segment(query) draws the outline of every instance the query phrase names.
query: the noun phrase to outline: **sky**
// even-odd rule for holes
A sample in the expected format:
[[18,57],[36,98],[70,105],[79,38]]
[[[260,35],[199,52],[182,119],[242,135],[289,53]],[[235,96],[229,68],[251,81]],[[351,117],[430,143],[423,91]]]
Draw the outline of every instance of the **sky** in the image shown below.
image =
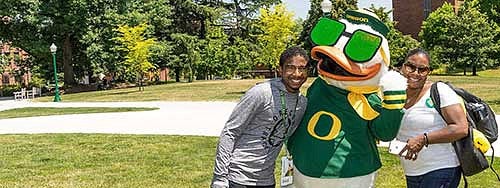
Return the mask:
[[[299,18],[306,19],[308,11],[310,7],[310,0],[282,0],[282,1],[286,6],[288,10],[294,12],[295,14],[295,18]],[[371,7],[369,6],[374,3],[375,7],[386,7],[386,11],[392,9],[392,0],[358,0],[358,8],[366,8]]]

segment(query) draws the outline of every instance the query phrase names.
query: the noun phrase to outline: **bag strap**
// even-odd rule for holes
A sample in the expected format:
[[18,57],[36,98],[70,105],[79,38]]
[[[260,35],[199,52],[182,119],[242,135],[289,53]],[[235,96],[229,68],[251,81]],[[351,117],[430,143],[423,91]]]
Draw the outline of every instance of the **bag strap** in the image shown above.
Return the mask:
[[[439,81],[435,82],[431,85],[430,93],[430,96],[436,110],[445,121],[446,121],[443,116],[440,107],[440,99],[439,92],[437,86],[438,82],[440,82],[442,81]],[[468,188],[468,183],[465,174],[464,174],[462,169],[460,167],[461,174],[462,172],[462,176],[464,183],[464,188]],[[456,147],[455,142],[452,142],[454,149]]]
[[430,92],[430,96],[435,108],[442,117],[440,106],[440,101],[439,92],[437,88],[437,83],[440,82],[439,80],[438,82],[434,82],[431,86]]
[[493,167],[494,155],[494,148],[495,147],[491,146],[492,153],[490,165],[490,169],[494,172],[498,180],[500,181],[500,177],[496,171],[495,171]]

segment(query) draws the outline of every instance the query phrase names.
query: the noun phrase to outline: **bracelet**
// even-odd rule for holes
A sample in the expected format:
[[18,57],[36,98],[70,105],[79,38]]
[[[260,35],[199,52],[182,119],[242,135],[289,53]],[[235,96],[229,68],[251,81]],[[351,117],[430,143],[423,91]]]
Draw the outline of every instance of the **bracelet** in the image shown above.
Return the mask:
[[427,133],[424,133],[424,143],[425,147],[428,147],[429,143],[429,141]]

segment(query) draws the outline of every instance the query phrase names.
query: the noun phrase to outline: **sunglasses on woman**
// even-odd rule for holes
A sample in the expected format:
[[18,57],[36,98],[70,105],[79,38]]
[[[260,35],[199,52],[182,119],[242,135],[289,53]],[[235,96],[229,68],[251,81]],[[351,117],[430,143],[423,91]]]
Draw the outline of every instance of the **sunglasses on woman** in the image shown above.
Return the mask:
[[324,46],[334,46],[342,36],[350,37],[344,48],[344,53],[347,57],[353,61],[361,63],[369,61],[375,55],[379,48],[382,42],[382,38],[375,34],[362,30],[356,30],[352,33],[346,32],[346,25],[343,23],[338,21],[322,17],[314,27],[311,32],[311,41],[317,45]]
[[403,64],[403,65],[405,69],[408,73],[412,73],[416,71],[417,71],[418,74],[423,75],[427,75],[430,71],[430,67],[427,66],[419,67],[412,63],[408,62],[407,62]]

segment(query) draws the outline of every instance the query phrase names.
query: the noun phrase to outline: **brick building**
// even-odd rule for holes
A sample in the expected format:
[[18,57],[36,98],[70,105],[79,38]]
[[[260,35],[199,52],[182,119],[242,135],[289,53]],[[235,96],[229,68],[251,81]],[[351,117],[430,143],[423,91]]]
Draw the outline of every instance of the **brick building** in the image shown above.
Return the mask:
[[28,70],[16,80],[15,72],[22,68],[18,66],[19,63],[15,61],[23,61],[27,59],[29,55],[26,51],[22,50],[21,48],[13,47],[8,43],[0,43],[0,66],[2,66],[3,72],[1,72],[0,81],[0,85],[9,85],[22,84],[25,86],[27,86],[31,80],[31,72]]
[[463,0],[392,0],[393,14],[393,20],[397,22],[396,27],[401,32],[406,35],[410,34],[413,38],[418,39],[418,33],[420,32],[422,23],[429,14],[433,11],[442,6],[446,1],[455,7],[455,12],[457,12],[458,8],[463,2]]

